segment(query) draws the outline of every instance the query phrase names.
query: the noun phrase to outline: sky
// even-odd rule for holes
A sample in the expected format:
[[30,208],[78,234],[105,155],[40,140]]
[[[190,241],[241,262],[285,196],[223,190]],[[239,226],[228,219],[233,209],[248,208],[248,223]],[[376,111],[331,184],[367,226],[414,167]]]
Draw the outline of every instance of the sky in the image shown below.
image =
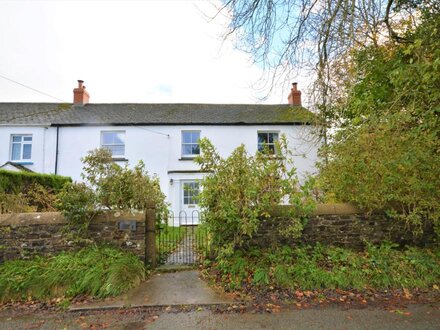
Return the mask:
[[[0,102],[60,102],[7,80],[2,76],[41,91],[66,102],[72,102],[73,92],[78,79],[84,80],[92,103],[267,103],[275,104],[286,103],[290,85],[276,86],[268,96],[269,86],[260,82],[266,73],[257,65],[253,64],[249,55],[236,49],[232,38],[225,41],[222,37],[227,28],[228,18],[222,14],[212,21],[219,4],[216,0],[208,1],[163,0],[159,1],[34,1],[16,0],[12,1],[0,0]],[[300,77],[288,77],[293,81],[297,81],[302,86]]]

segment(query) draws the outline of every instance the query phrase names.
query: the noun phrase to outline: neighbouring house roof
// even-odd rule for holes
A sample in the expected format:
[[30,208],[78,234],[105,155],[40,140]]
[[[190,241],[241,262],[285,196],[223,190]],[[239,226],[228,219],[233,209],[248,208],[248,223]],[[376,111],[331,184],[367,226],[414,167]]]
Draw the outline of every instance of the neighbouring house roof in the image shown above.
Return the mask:
[[33,174],[33,171],[26,167],[20,164],[8,161],[4,164],[0,166],[0,169],[12,171],[19,171],[32,172]]
[[0,103],[0,125],[43,125],[64,126],[87,125],[260,125],[279,124],[283,125],[292,124],[312,124],[314,115],[303,107],[287,105],[278,105],[222,104],[88,104],[84,106],[74,106],[70,104],[52,103]]

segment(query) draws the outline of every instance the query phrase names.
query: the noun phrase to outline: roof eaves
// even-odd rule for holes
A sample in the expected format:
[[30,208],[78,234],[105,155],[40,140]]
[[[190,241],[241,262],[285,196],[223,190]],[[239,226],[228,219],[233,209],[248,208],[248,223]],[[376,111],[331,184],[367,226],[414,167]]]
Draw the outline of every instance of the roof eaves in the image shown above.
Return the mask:
[[266,126],[273,125],[271,126],[278,125],[285,126],[290,125],[301,126],[303,125],[308,126],[313,124],[311,122],[293,121],[291,122],[248,122],[250,123],[242,122],[224,122],[220,123],[210,122],[186,122],[182,123],[176,122],[147,122],[125,123],[124,122],[118,123],[108,123],[104,122],[100,123],[53,123],[49,126],[58,127],[65,127],[88,126],[188,126],[192,125],[197,126],[247,126],[257,126],[262,125]]

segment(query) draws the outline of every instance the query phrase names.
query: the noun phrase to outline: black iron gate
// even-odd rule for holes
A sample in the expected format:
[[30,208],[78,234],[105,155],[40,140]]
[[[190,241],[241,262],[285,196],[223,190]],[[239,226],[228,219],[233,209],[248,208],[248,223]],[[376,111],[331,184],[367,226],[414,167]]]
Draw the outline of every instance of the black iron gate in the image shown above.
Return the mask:
[[200,211],[193,211],[189,214],[182,210],[177,216],[170,212],[168,218],[162,220],[156,231],[156,247],[158,264],[175,265],[192,265],[200,263],[208,253],[208,237],[206,227],[202,224],[202,217]]

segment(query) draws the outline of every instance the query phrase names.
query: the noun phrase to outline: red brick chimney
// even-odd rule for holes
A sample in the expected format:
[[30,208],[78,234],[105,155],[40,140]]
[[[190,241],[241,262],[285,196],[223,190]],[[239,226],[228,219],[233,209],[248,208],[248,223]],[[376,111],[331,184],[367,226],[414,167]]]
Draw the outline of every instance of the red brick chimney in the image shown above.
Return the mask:
[[288,97],[288,104],[295,106],[300,106],[302,105],[301,98],[301,91],[297,90],[297,84],[295,81],[292,85],[291,91]]
[[74,102],[73,100],[74,105],[84,105],[88,103],[89,103],[89,93],[84,89],[87,87],[83,86],[84,81],[82,80],[78,80],[78,87],[73,89],[74,97]]

